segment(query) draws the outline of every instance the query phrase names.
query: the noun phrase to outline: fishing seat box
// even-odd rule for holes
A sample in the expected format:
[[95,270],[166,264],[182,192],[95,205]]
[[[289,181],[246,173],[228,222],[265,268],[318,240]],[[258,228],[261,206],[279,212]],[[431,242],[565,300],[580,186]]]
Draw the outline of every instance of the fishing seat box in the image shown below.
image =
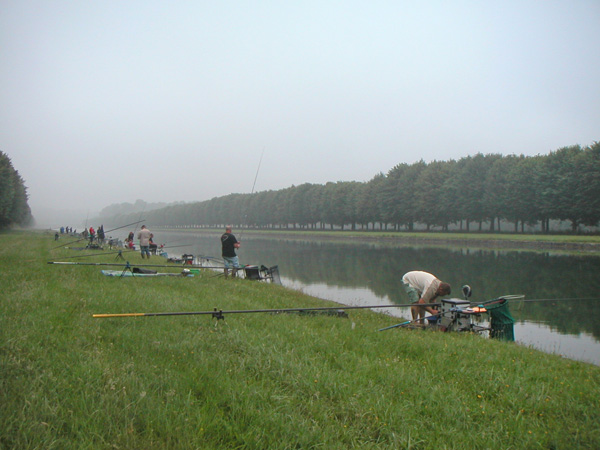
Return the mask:
[[470,305],[470,301],[459,299],[443,299],[441,302],[441,315],[440,326],[444,329],[450,331],[458,331],[469,330],[471,327],[471,316],[467,314],[461,314],[460,310],[468,308]]
[[261,277],[262,278],[260,274],[259,267],[257,266],[245,266],[244,269],[246,279],[255,280],[261,280]]

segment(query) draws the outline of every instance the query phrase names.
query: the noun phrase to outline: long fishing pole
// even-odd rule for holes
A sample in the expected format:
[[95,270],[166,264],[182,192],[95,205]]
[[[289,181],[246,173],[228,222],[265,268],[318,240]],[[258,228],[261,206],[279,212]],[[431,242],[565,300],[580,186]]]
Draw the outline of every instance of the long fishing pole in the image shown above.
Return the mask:
[[[106,252],[91,254],[69,256],[63,257],[66,259],[73,259],[91,257],[96,257],[109,255],[114,254],[122,254],[122,252],[134,252],[134,250],[123,247],[121,250],[110,252]],[[157,248],[161,250],[166,249],[170,249],[180,247],[186,247],[190,245],[188,244],[184,245],[174,246],[168,246]]]
[[[138,313],[97,314],[93,314],[93,318],[135,317],[148,316],[174,316],[219,314],[221,317],[225,314],[263,313],[283,313],[294,312],[317,311],[330,311],[360,309],[379,308],[410,307],[414,304],[403,304],[391,305],[387,305],[363,306],[347,306],[341,305],[337,307],[324,307],[302,308],[289,308],[267,309],[241,310],[217,310],[216,308],[212,311],[173,312]],[[436,304],[427,304],[426,306],[431,306]]]
[[166,245],[162,247],[159,248],[163,249],[169,249],[183,247],[188,247],[194,244],[181,244],[183,245],[178,245],[174,246]]
[[206,255],[197,255],[197,258],[209,260],[219,261],[223,262],[223,259],[218,257]]
[[[47,264],[60,265],[72,265],[95,266],[133,267],[150,267],[173,268],[187,268],[210,269],[223,269],[223,266],[205,266],[190,264],[177,265],[175,264],[171,265],[149,264],[121,263],[103,263],[83,262],[61,261],[60,262],[54,261],[48,261]],[[240,271],[244,269],[244,267],[240,267]]]
[[[349,306],[341,305],[334,307],[316,307],[294,308],[265,309],[243,310],[232,310],[226,311],[214,309],[213,311],[179,312],[132,313],[102,314],[94,314],[93,318],[131,317],[138,316],[170,316],[193,315],[204,315],[217,313],[221,315],[228,314],[259,313],[279,313],[292,312],[315,311],[349,310],[358,309],[406,308],[415,306],[415,303],[409,303],[405,304],[368,305],[356,306]],[[485,305],[498,301],[521,297],[521,295],[508,295],[484,302],[468,302],[473,305]],[[441,306],[439,303],[428,303],[426,304],[417,304],[421,307]]]
[[253,184],[251,194],[252,195],[254,191],[257,179],[261,165],[264,153],[264,146],[259,160],[259,162]]
[[[409,304],[350,306],[341,305],[336,307],[291,308],[265,309],[243,310],[229,310],[223,311],[216,308],[212,311],[169,312],[126,313],[104,314],[93,314],[92,318],[111,318],[134,317],[149,317],[172,316],[209,315],[218,318],[223,318],[224,314],[264,313],[281,313],[296,312],[319,311],[331,311],[361,309],[403,308],[415,306],[414,302]],[[493,304],[496,302],[506,301],[524,297],[520,295],[508,295],[487,301],[481,302],[468,302],[472,305],[484,306]],[[381,331],[406,325],[414,321],[407,321],[394,325],[378,330]],[[439,303],[430,303],[426,304],[417,304],[421,307],[432,306],[439,306]],[[543,300],[561,300],[559,299],[540,299]],[[564,299],[567,300],[582,300],[580,299]]]
[[[48,250],[52,250],[63,247],[79,242],[83,240],[87,240],[89,238],[85,237],[69,243],[63,244],[59,246],[50,249]],[[138,224],[144,221],[145,219],[136,222],[119,227],[107,231],[104,233],[107,233],[121,229],[135,224]]]
[[575,298],[557,298],[535,299],[524,299],[519,302],[519,303],[526,302],[547,302],[568,301],[583,301],[596,300],[600,300],[600,297],[577,297]]
[[[94,254],[90,254],[71,256],[67,256],[63,258],[67,259],[73,259],[80,258],[93,257],[104,256],[114,254],[122,254],[122,250],[110,252],[105,252]],[[128,251],[132,251],[124,248],[123,250]]]
[[[140,220],[144,213],[147,206],[147,203],[145,203],[143,208],[141,212],[140,213]],[[141,223],[141,221],[142,220],[138,221],[134,230],[134,237],[137,230],[137,226],[138,228],[139,223]]]
[[[265,148],[263,147],[259,161],[252,188],[250,196],[252,196],[254,192],[256,184],[263,157]],[[241,232],[240,233],[239,241],[241,242],[244,229],[243,228]],[[246,222],[247,216],[247,214],[246,213],[244,218]],[[248,226],[248,224],[245,225]]]

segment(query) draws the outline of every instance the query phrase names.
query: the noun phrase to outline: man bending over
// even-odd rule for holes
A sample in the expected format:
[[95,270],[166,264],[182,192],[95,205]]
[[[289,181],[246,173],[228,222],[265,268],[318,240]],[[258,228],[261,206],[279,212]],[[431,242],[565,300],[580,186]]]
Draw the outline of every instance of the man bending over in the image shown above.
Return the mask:
[[438,313],[435,309],[429,306],[420,307],[415,305],[423,304],[434,303],[437,298],[451,294],[451,286],[447,283],[441,281],[431,274],[423,271],[412,271],[405,274],[402,278],[403,286],[411,301],[415,306],[410,307],[413,320],[421,319],[418,321],[423,323],[426,311],[433,315]]

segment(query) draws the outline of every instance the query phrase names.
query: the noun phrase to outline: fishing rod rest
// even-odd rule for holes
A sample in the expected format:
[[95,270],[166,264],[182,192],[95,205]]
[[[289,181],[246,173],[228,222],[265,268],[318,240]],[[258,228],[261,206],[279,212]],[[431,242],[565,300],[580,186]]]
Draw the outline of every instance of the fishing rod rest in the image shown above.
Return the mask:
[[124,268],[120,277],[124,277],[125,272],[129,270],[133,275],[133,271],[131,266],[128,260],[127,262],[126,260],[126,264]]
[[217,321],[220,320],[224,320],[225,318],[222,310],[217,310],[216,306],[214,309],[214,312],[212,313],[212,317],[216,319]]

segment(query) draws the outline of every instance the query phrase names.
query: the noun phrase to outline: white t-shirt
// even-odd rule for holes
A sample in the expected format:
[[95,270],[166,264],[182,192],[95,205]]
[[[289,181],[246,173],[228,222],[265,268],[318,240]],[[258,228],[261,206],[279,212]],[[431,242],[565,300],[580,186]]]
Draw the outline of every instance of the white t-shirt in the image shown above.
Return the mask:
[[138,238],[140,242],[140,246],[148,246],[149,244],[149,240],[151,236],[151,232],[147,228],[143,228],[138,234]]
[[403,276],[402,281],[417,290],[421,298],[427,302],[431,301],[435,296],[441,282],[432,274],[422,271],[412,271],[407,273]]

